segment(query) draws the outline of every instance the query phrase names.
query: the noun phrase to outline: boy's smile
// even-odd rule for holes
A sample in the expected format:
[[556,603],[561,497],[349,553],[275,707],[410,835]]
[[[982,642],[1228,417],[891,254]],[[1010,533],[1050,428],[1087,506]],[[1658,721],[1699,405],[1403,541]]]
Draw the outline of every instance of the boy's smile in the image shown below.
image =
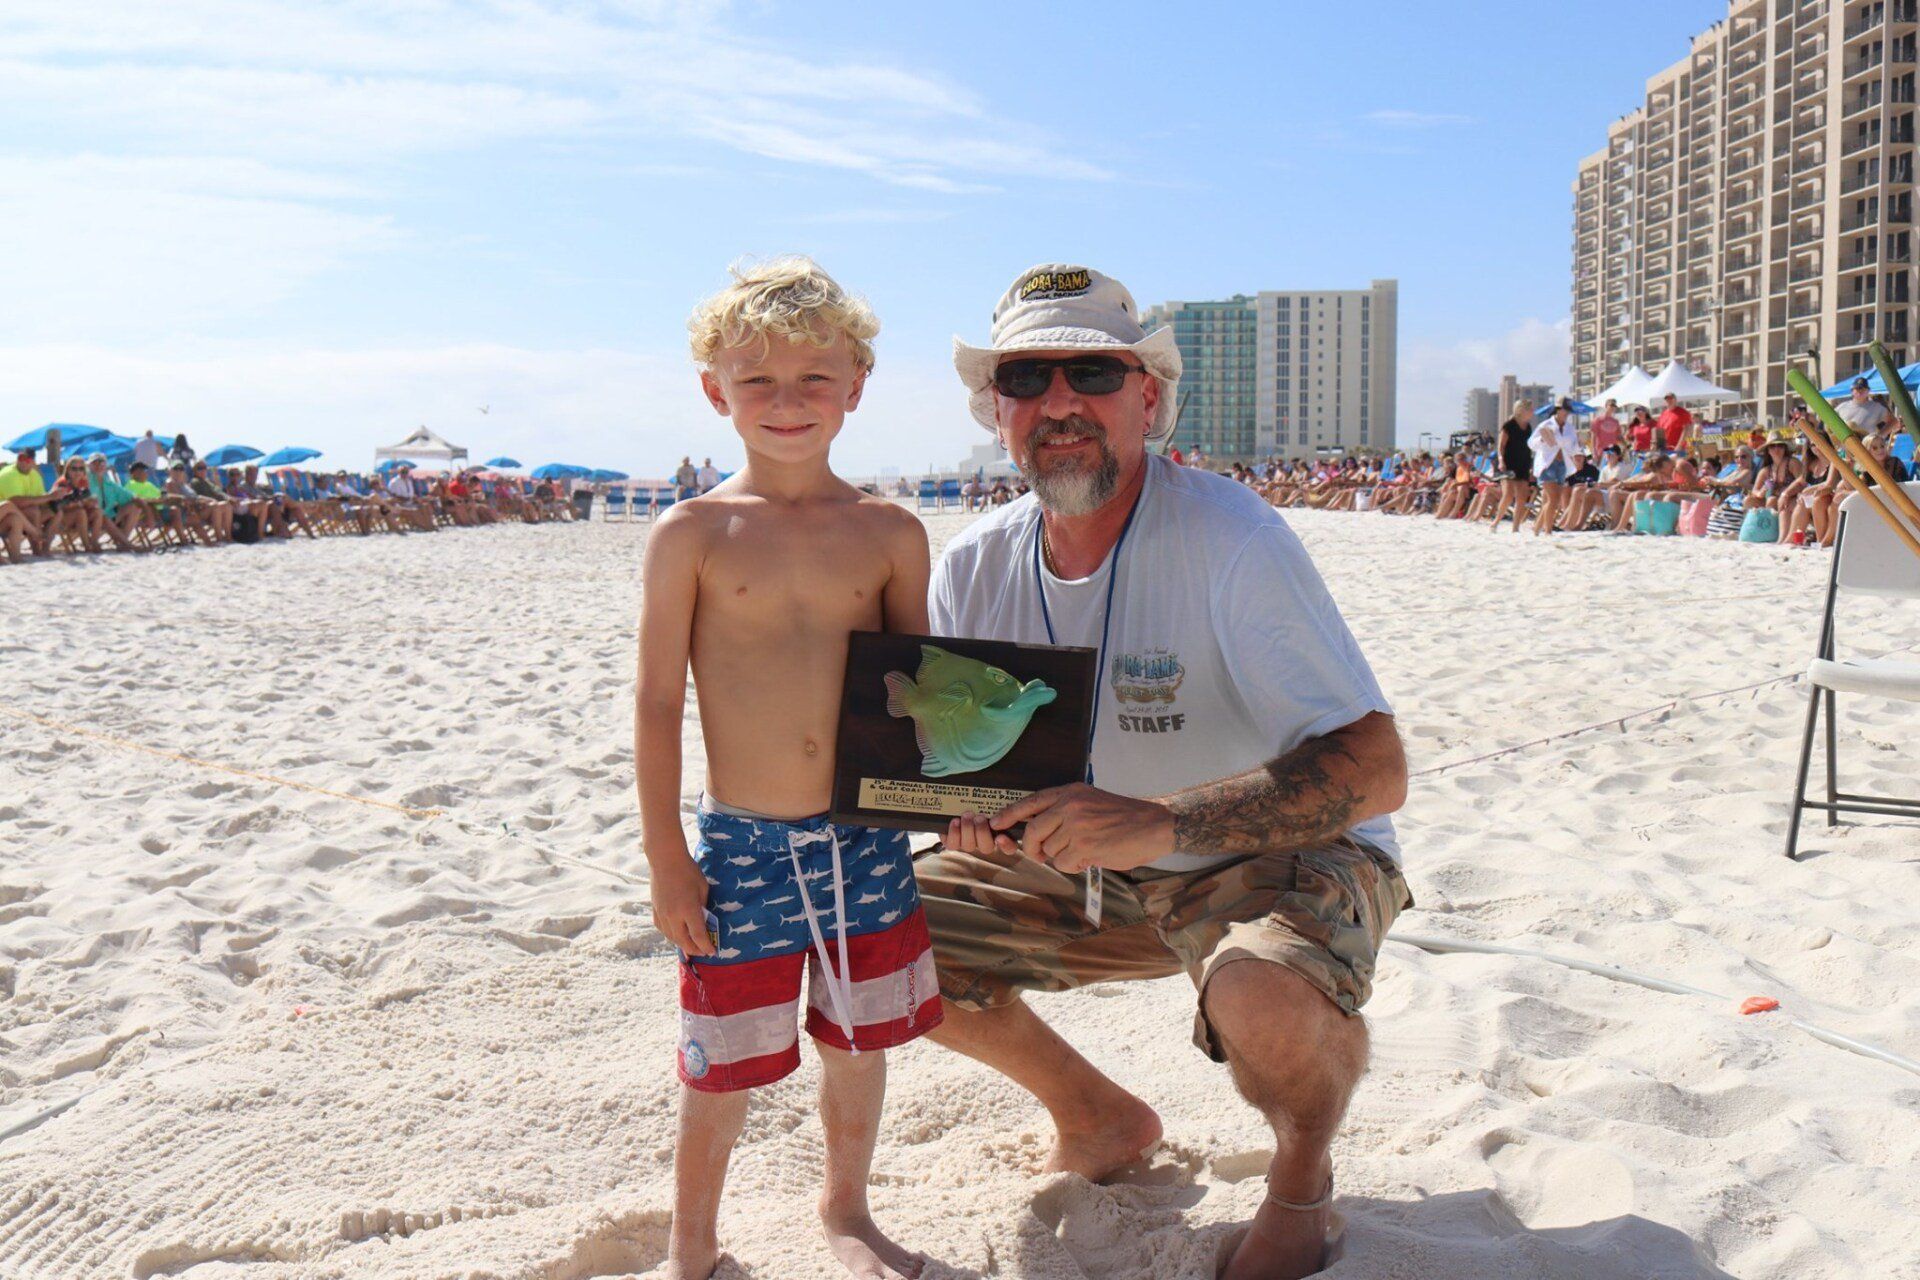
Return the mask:
[[703,389],[716,411],[730,416],[750,451],[758,450],[788,463],[801,460],[796,448],[808,456],[824,450],[838,433],[846,416],[859,402],[866,376],[843,335],[837,333],[826,346],[769,335],[761,343],[726,347],[715,352],[711,368],[701,373]]

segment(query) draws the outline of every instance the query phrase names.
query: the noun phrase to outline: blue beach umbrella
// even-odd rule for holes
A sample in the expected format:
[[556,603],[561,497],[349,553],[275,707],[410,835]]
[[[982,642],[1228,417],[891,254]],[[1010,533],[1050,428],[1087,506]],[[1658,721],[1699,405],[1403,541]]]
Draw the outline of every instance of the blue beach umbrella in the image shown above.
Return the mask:
[[578,478],[587,476],[591,473],[587,469],[570,464],[550,463],[535,469],[531,474],[533,478],[545,480]]
[[101,439],[89,441],[84,451],[86,454],[101,453],[110,462],[116,462],[132,456],[135,450],[136,441],[109,434]]
[[262,451],[243,445],[224,445],[205,455],[203,460],[211,467],[225,467],[260,459],[263,455]]
[[502,469],[518,469],[523,465],[519,461],[506,456],[501,456],[487,461],[484,465],[489,468]]
[[[1886,394],[1887,386],[1877,367],[1869,366],[1833,385],[1823,389],[1821,395],[1828,399],[1838,399],[1850,395],[1854,379],[1862,377],[1866,378],[1869,392],[1873,394]],[[1920,361],[1897,369],[1900,379],[1910,389],[1920,389]]]
[[376,467],[376,471],[380,474],[389,474],[396,469],[413,469],[414,463],[401,459],[389,459],[379,463]]
[[285,447],[266,457],[262,465],[268,468],[293,465],[323,456],[321,451],[304,447]]
[[78,445],[111,435],[106,429],[79,424],[52,423],[23,434],[8,442],[5,447],[8,451],[17,451],[25,449],[43,450],[48,446],[48,433],[57,431],[61,434],[63,450],[71,450]]
[[588,478],[595,483],[608,483],[624,481],[629,479],[628,474],[617,470],[595,469],[589,473]]

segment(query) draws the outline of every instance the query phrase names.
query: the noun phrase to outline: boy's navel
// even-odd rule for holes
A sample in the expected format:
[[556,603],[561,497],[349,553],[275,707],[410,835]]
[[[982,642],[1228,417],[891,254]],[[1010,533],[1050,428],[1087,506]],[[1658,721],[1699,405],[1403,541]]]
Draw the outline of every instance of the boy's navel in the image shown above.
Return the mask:
[[804,741],[804,752],[809,756],[815,756],[818,751],[818,746],[810,737]]
[[745,596],[748,592],[748,587],[745,585],[741,585],[736,590],[736,596]]

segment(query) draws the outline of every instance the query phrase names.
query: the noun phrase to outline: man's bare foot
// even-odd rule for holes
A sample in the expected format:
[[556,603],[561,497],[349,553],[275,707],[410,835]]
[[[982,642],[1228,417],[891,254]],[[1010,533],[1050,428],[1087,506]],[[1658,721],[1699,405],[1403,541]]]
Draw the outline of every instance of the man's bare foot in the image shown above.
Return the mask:
[[721,1255],[716,1240],[684,1242],[670,1237],[667,1259],[654,1274],[661,1280],[709,1280],[716,1272]]
[[1330,1204],[1320,1203],[1311,1208],[1293,1206],[1270,1195],[1262,1203],[1249,1227],[1231,1244],[1224,1267],[1220,1270],[1218,1280],[1295,1280],[1315,1274],[1326,1265],[1326,1236],[1332,1213]]
[[1043,1167],[1045,1172],[1073,1172],[1093,1182],[1100,1182],[1120,1168],[1143,1159],[1161,1139],[1163,1130],[1159,1117],[1149,1105],[1132,1095],[1126,1095],[1125,1103],[1110,1110],[1097,1128],[1086,1130],[1057,1130],[1055,1143]]
[[861,1280],[916,1280],[926,1262],[922,1256],[909,1252],[884,1235],[865,1210],[843,1211],[822,1203],[820,1214],[826,1238],[832,1253],[850,1273]]

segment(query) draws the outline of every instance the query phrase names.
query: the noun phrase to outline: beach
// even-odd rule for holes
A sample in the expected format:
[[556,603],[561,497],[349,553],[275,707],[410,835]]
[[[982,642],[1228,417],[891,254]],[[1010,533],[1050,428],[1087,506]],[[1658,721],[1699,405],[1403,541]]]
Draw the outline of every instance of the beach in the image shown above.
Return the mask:
[[[0,1129],[0,1275],[12,1280],[185,1277],[195,1280],[579,1280],[644,1274],[664,1257],[676,1099],[674,953],[650,927],[633,783],[634,624],[646,525],[594,522],[56,561],[10,571],[0,661],[13,677],[0,732]],[[1812,1039],[1785,1015],[1920,1057],[1920,822],[1808,815],[1799,864],[1780,857],[1807,693],[1794,676],[1812,656],[1830,561],[1825,553],[1694,539],[1516,536],[1427,520],[1289,511],[1395,707],[1416,778],[1398,824],[1415,905],[1395,932],[1542,950],[1703,988],[1727,999],[1670,994],[1525,957],[1437,954],[1389,942],[1368,1009],[1375,1054],[1334,1151],[1345,1238],[1328,1276],[1389,1280],[1920,1277],[1920,1077]],[[895,1053],[872,1190],[877,1219],[935,1261],[926,1275],[1200,1280],[1260,1201],[1271,1134],[1188,1041],[1193,989],[1175,979],[1036,998],[1034,1006],[1103,1069],[1162,1109],[1168,1140],[1147,1164],[1111,1186],[1037,1173],[1049,1136],[1037,1105],[987,1070],[925,1042]],[[757,1094],[731,1172],[720,1228],[734,1274],[781,1280],[840,1275],[812,1219],[822,1155],[811,1051],[797,1075]],[[1839,749],[1850,791],[1911,793],[1919,769],[1913,707],[1845,697]],[[1839,614],[1841,652],[1920,647],[1913,609],[1848,602]],[[703,752],[689,701],[685,801],[697,796]],[[936,551],[969,517],[927,517]],[[1778,998],[1783,1013],[1741,1015],[1747,996]]]

